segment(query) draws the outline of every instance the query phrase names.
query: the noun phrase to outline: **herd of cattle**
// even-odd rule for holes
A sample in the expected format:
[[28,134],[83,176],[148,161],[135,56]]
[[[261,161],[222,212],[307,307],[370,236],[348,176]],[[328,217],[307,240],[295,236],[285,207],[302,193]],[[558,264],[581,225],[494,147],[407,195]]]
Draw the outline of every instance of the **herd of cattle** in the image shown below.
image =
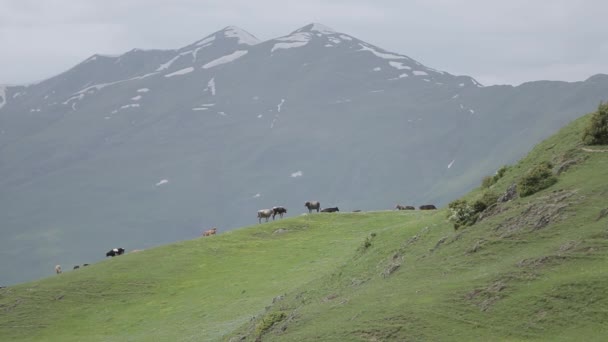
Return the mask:
[[[281,219],[286,212],[287,214],[287,209],[280,206],[276,206],[271,209],[262,209],[257,212],[258,220],[260,224],[263,217],[268,223],[270,216],[274,220],[276,215],[280,215]],[[339,207],[330,207],[322,209],[319,201],[307,201],[304,206],[309,210],[309,215],[314,209],[317,212],[323,212],[328,213],[339,212]],[[417,209],[413,206],[404,206],[398,203],[394,209],[401,210],[414,210]],[[426,205],[422,205],[418,208],[421,210],[433,210],[437,209],[435,205],[428,204]],[[362,210],[355,210],[352,212],[359,212]]]
[[[270,209],[262,209],[257,212],[258,220],[260,224],[263,217],[268,222],[270,217],[272,217],[273,221],[278,214],[281,219],[287,213],[287,209],[281,206],[276,206]],[[304,206],[309,210],[309,214],[316,210],[316,212],[330,213],[339,212],[339,207],[330,207],[322,209],[319,201],[307,201]],[[112,257],[121,255],[125,253],[125,249],[121,247],[119,248],[114,248],[106,253],[106,257]],[[395,209],[400,210],[414,210],[417,209],[413,206],[397,204]],[[434,206],[436,205],[428,204],[419,206],[419,210],[433,210],[438,209]],[[213,228],[202,233],[202,236],[207,236],[216,235],[217,228]],[[58,275],[62,273],[62,269],[60,265],[55,265],[55,271]],[[77,265],[73,269],[78,269],[81,267]],[[352,212],[359,212],[362,210],[355,210]],[[83,266],[87,266],[90,264],[83,264]],[[138,251],[137,249],[132,252]]]

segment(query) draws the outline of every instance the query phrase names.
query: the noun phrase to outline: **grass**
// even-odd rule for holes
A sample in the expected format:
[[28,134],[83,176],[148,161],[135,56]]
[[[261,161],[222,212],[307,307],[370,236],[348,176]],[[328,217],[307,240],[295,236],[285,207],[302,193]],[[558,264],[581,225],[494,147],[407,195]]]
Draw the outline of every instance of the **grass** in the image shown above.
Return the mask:
[[[589,117],[579,119],[539,145],[489,188],[499,194],[539,162],[570,165],[559,174],[557,183],[533,195],[498,205],[478,222],[455,232],[445,210],[430,212],[395,211],[305,215],[125,255],[56,276],[0,290],[0,339],[9,341],[201,341],[242,340],[287,341],[404,341],[409,340],[602,341],[608,333],[608,217],[598,219],[600,212],[608,206],[608,153],[591,153],[581,149],[580,133]],[[480,197],[487,189],[478,188],[465,196],[469,201]]]

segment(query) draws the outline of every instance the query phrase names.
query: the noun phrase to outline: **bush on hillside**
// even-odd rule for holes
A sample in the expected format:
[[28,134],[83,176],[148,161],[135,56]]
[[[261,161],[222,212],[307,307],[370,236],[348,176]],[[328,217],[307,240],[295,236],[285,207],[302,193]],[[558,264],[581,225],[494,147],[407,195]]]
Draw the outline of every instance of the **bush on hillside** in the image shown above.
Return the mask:
[[482,188],[488,188],[495,184],[498,180],[502,178],[508,169],[509,168],[506,164],[496,171],[496,172],[494,176],[487,176],[483,178],[482,183]]
[[531,195],[539,191],[547,188],[556,183],[557,179],[552,172],[553,165],[549,162],[543,162],[538,164],[526,172],[522,178],[519,181],[517,186],[520,192],[520,196],[523,197]]
[[476,213],[480,213],[482,212],[491,206],[497,203],[498,199],[498,195],[492,192],[489,192],[489,191],[484,193],[480,199],[476,200],[473,204],[473,208]]
[[462,226],[472,224],[476,218],[474,210],[472,206],[468,204],[466,200],[461,199],[450,202],[448,206],[450,210],[449,216],[449,220],[453,222],[455,231]]
[[450,221],[452,221],[454,225],[454,229],[456,230],[463,226],[469,226],[475,223],[482,212],[491,206],[497,203],[498,195],[488,191],[484,193],[481,197],[473,202],[473,204],[469,204],[465,199],[461,199],[453,201],[448,205],[450,212],[448,217]]
[[583,142],[588,145],[603,145],[608,144],[608,103],[600,103],[598,110],[594,112],[588,125],[585,129],[583,133]]

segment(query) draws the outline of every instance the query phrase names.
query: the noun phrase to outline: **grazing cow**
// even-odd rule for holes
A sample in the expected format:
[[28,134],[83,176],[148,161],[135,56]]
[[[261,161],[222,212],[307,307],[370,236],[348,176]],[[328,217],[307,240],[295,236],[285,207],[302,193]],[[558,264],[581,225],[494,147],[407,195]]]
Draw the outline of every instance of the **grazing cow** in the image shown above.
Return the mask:
[[124,254],[125,250],[124,248],[115,248],[106,253],[106,257],[110,256],[112,257]]
[[425,205],[422,205],[418,208],[421,210],[433,210],[437,209],[435,205],[429,204]]
[[316,201],[308,201],[305,203],[305,207],[307,207],[309,211],[309,213],[312,213],[312,210],[315,209],[318,213],[320,209],[320,202]]
[[266,223],[273,214],[273,209],[262,209],[257,212],[257,216],[259,220],[259,223],[261,223],[261,219],[264,218],[266,219]]
[[358,210],[353,210],[354,213],[361,212],[361,210],[357,209]]
[[208,236],[215,235],[217,230],[217,228],[215,227],[209,230],[205,230],[207,231],[203,232],[203,236]]
[[395,208],[395,209],[400,210],[415,210],[415,207],[413,206],[402,206],[404,205],[397,204]]
[[325,208],[321,210],[321,212],[328,213],[339,212],[339,211],[338,207],[332,207],[328,208]]
[[89,265],[90,264],[87,263],[83,264],[84,267],[89,266]]
[[60,265],[56,265],[55,268],[55,270],[56,274],[60,274],[62,273],[62,269]]
[[77,265],[73,267],[73,270],[79,269],[80,267],[81,266]]
[[279,206],[277,207],[273,207],[272,210],[273,210],[272,219],[274,220],[276,215],[279,215],[281,219],[282,217],[283,219],[283,214],[285,214],[287,213],[287,209],[283,207]]

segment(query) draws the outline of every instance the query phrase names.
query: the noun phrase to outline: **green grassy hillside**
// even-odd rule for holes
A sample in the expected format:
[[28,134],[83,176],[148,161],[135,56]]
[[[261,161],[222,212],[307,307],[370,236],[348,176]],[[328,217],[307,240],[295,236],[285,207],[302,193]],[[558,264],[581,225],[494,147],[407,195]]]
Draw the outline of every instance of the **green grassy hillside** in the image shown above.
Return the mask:
[[[0,341],[200,341],[241,340],[286,341],[487,340],[603,341],[608,334],[608,219],[601,214],[608,212],[608,154],[604,146],[583,149],[580,140],[582,129],[589,117],[579,119],[539,145],[488,189],[500,194],[537,163],[551,161],[560,171],[557,184],[530,196],[495,205],[474,225],[454,230],[446,209],[433,212],[373,212],[305,215],[109,259],[86,268],[0,290]],[[477,199],[485,189],[476,189],[465,198]]]

